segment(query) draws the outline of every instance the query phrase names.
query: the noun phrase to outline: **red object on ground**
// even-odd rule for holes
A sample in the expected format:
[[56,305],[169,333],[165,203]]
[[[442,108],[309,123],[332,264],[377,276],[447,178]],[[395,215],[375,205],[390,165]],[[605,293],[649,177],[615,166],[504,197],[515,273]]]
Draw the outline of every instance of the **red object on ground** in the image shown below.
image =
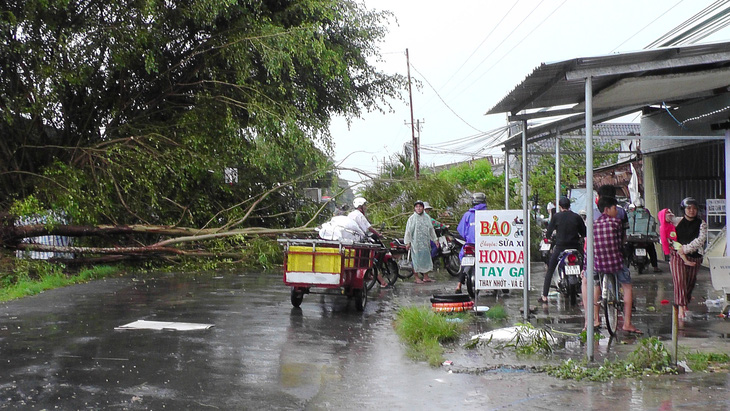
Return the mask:
[[669,304],[669,300],[664,299],[664,300],[661,301],[661,304],[664,305]]

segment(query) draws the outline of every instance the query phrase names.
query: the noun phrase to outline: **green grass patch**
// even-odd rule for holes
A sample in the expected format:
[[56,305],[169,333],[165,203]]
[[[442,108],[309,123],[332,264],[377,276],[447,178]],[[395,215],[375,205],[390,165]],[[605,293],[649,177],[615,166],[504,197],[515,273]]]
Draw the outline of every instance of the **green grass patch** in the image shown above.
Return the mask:
[[724,371],[730,370],[730,355],[723,353],[703,353],[698,351],[696,352],[688,353],[684,355],[684,359],[691,370],[697,372]]
[[677,372],[671,364],[671,356],[657,337],[642,338],[638,347],[628,356],[627,360],[606,361],[602,364],[589,364],[586,360],[580,361],[567,360],[556,366],[544,366],[545,371],[552,376],[563,379],[585,380],[601,382],[623,378],[636,378],[648,374],[673,374]]
[[503,305],[499,304],[492,306],[489,310],[485,312],[485,317],[492,320],[504,320],[508,318],[507,312]]
[[64,264],[55,264],[40,260],[18,259],[10,271],[0,273],[0,301],[7,301],[37,294],[47,290],[63,287],[69,285],[87,282],[92,280],[106,277],[122,271],[120,267],[100,266],[84,269],[75,274],[69,275],[64,273],[65,268]]
[[443,348],[442,343],[451,342],[457,340],[466,327],[471,318],[464,314],[446,315],[434,313],[429,308],[411,307],[405,307],[398,310],[395,326],[397,334],[406,344],[408,357],[418,361],[426,361],[432,366],[439,366],[443,361]]

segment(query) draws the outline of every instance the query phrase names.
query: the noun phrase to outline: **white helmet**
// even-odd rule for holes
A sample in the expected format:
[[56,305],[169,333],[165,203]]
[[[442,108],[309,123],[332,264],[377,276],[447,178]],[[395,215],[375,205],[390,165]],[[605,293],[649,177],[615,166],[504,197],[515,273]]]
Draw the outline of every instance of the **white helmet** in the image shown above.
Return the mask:
[[637,209],[638,208],[643,208],[644,206],[644,200],[641,198],[637,198],[635,202],[634,203]]
[[358,197],[353,200],[353,206],[354,208],[358,208],[363,205],[367,203],[367,201],[365,198],[361,197]]

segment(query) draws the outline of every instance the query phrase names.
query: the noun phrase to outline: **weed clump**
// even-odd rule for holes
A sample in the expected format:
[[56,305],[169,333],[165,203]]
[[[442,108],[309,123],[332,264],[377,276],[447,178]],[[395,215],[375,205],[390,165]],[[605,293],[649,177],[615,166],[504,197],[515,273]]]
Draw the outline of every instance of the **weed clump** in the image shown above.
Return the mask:
[[[408,357],[418,361],[425,360],[432,366],[439,366],[443,361],[443,348],[441,344],[457,340],[465,329],[468,316],[460,315],[447,317],[433,312],[429,309],[416,307],[404,307],[398,311],[395,325],[397,334],[406,344]],[[449,321],[449,318],[457,318],[461,321]]]
[[545,366],[545,370],[548,374],[561,379],[587,380],[601,382],[622,378],[637,378],[647,374],[673,374],[678,372],[671,364],[671,355],[657,337],[651,337],[640,340],[639,346],[628,356],[627,360],[607,361],[600,365],[590,364],[585,360],[579,361],[567,360],[556,366]]

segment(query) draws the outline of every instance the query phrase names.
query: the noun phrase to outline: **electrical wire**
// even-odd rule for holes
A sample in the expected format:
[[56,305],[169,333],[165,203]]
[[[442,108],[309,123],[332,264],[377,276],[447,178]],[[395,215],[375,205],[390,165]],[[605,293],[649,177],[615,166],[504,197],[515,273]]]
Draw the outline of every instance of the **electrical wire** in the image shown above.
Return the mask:
[[473,81],[475,82],[482,78],[485,75],[493,68],[498,64],[507,56],[513,51],[526,39],[536,30],[543,24],[558,10],[568,1],[564,0],[561,4],[550,13],[526,35],[496,62],[478,77]]
[[[673,29],[645,47],[644,49],[648,49],[658,47],[665,47],[670,46],[681,40],[682,36],[686,34],[686,30],[694,24],[704,18],[712,12],[719,8],[722,3],[727,3],[727,0],[719,0],[694,15]],[[699,23],[700,27],[703,23]]]
[[465,124],[476,131],[482,131],[473,126],[464,119],[451,107],[446,102],[441,96],[431,83],[411,62],[410,65],[423,79],[431,88],[436,95],[447,108],[458,118]]
[[[483,60],[477,64],[475,68],[464,77],[456,84],[452,90],[458,86],[480,67],[492,54],[498,50],[500,46],[506,42],[521,26],[544,1],[545,0],[541,0],[522,20],[512,30]],[[461,94],[461,92],[458,94],[457,95]]]
[[[615,52],[616,50],[632,39],[647,28],[676,7],[685,0],[680,0],[675,4],[661,14],[642,28],[625,40],[611,51],[611,53]],[[643,49],[651,48],[651,45],[649,45]]]
[[447,80],[441,88],[445,88],[448,83],[452,80],[481,47],[491,36],[504,21],[507,17],[512,11],[520,2],[520,0],[517,0],[512,6],[481,42],[474,50],[464,61],[451,76]]

